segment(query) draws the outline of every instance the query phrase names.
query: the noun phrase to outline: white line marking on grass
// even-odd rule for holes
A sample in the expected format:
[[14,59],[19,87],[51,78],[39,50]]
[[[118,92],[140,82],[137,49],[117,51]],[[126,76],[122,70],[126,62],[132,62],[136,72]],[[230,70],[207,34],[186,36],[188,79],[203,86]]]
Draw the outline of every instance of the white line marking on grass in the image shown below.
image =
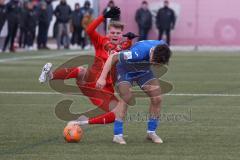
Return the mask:
[[183,96],[198,97],[240,97],[240,94],[194,94],[180,93],[171,93],[169,94],[165,94],[165,96]]
[[[163,95],[166,96],[181,96],[179,97],[183,96],[184,98],[184,96],[189,97],[240,97],[240,94],[195,94],[179,93],[170,93],[168,94]],[[0,94],[5,95],[63,95],[63,94],[56,92],[40,92],[24,91],[15,91],[17,92],[11,91],[0,91]]]
[[0,63],[8,62],[17,61],[25,60],[38,59],[48,58],[57,57],[63,56],[67,55],[65,56],[72,55],[79,55],[81,51],[77,52],[71,52],[63,53],[65,52],[61,53],[58,53],[47,55],[31,56],[27,56],[21,57],[10,58],[0,59]]
[[17,92],[12,91],[8,92],[9,91],[0,91],[0,94],[13,95],[20,95],[18,94],[22,95],[20,94],[25,95],[59,95],[62,93],[54,92],[33,92],[29,91],[31,92],[25,91],[15,91]]

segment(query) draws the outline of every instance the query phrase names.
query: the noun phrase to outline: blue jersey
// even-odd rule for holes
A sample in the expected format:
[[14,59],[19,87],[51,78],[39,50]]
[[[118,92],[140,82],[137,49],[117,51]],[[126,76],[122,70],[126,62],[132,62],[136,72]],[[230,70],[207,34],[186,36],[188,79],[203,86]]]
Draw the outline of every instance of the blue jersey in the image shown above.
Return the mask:
[[119,61],[117,64],[117,73],[118,75],[117,80],[118,78],[117,83],[126,82],[133,84],[133,81],[136,81],[139,86],[143,86],[144,84],[150,80],[155,78],[155,77],[150,68],[150,53],[151,49],[152,49],[158,45],[165,45],[166,43],[165,41],[161,40],[162,41],[154,40],[143,40],[145,41],[140,41],[136,43],[128,50],[120,52],[119,57]]
[[151,49],[152,49],[158,45],[165,45],[166,43],[165,41],[161,40],[162,41],[154,40],[143,40],[145,41],[140,41],[134,44],[130,49],[131,50],[123,51],[121,52],[119,56],[119,63],[138,62],[148,62],[149,64],[150,57],[150,53]]

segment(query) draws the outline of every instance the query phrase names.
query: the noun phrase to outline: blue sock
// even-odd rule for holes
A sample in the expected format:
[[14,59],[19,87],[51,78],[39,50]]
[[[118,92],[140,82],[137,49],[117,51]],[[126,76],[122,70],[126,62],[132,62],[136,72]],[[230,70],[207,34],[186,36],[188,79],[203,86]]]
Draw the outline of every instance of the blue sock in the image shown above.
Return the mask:
[[147,130],[148,134],[150,132],[155,132],[157,128],[159,123],[159,119],[149,118],[147,125]]
[[119,120],[115,120],[114,125],[114,135],[122,135],[123,133],[123,121]]

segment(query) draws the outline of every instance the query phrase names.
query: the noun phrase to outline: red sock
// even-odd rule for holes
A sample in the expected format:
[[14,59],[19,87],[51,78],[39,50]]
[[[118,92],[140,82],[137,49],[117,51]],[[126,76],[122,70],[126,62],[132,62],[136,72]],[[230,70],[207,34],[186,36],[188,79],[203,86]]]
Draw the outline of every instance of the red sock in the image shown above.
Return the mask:
[[77,78],[80,71],[81,70],[77,67],[74,67],[70,68],[65,68],[59,69],[53,72],[53,79],[61,79],[65,80],[63,79]]
[[113,123],[115,120],[115,113],[113,112],[108,112],[106,113],[96,117],[90,118],[89,119],[89,124],[104,124]]

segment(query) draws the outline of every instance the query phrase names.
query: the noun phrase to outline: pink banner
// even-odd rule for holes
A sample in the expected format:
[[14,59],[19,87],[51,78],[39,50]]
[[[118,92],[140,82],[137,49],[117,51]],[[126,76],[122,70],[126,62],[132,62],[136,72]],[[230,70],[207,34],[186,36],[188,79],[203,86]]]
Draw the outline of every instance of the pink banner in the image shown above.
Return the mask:
[[[172,33],[172,44],[179,45],[240,45],[240,10],[239,12],[240,1],[236,0],[174,0],[170,0],[170,6],[175,12],[177,16],[177,20],[175,28]],[[131,31],[137,33],[138,33],[137,25],[134,18],[136,10],[140,7],[142,0],[115,0],[115,4],[120,7],[122,12],[121,17],[121,21],[125,23],[126,27],[125,32]],[[149,34],[149,39],[157,39],[158,36],[158,32],[155,26],[155,16],[158,9],[163,6],[163,0],[148,0],[150,10],[154,16],[153,27]],[[100,0],[100,14],[106,6],[109,0]]]

